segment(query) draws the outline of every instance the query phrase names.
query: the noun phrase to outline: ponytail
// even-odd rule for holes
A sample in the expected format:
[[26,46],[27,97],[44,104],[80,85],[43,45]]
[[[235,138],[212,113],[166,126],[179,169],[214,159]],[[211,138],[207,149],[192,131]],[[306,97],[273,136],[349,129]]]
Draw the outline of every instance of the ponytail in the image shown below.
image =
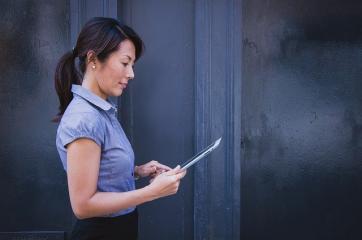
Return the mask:
[[59,108],[59,112],[53,120],[55,122],[59,122],[65,110],[73,98],[73,95],[71,91],[72,84],[76,84],[81,85],[81,79],[75,67],[75,56],[74,50],[63,55],[59,61],[56,68],[55,75],[55,87],[60,103]]

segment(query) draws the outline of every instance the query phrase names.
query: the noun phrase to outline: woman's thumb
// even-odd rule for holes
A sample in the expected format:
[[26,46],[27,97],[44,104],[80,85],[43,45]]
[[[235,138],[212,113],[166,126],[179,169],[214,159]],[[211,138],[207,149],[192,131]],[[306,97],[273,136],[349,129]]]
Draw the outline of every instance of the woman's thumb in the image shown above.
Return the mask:
[[177,174],[180,169],[180,165],[177,165],[176,167],[171,170],[166,172],[167,175],[169,176]]

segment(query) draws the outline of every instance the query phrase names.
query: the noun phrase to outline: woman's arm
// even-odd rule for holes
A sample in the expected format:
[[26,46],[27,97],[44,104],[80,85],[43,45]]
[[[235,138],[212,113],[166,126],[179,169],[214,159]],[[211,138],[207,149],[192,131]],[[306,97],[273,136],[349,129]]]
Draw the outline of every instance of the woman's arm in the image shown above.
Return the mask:
[[81,219],[86,218],[105,215],[142,204],[142,203],[173,194],[177,192],[180,180],[185,174],[185,172],[179,172],[179,168],[174,169],[158,176],[151,184],[143,188],[132,191],[120,193],[114,192],[97,192],[97,185],[100,161],[101,148],[94,141],[85,138],[81,138],[67,145],[67,169],[68,185],[71,204],[73,211],[77,218]]

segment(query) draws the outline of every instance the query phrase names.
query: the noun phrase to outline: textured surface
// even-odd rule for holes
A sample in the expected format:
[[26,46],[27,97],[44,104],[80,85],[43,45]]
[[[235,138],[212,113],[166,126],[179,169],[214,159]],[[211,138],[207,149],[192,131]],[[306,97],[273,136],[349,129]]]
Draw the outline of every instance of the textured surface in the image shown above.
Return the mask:
[[361,1],[310,1],[300,0],[291,2],[279,0],[266,1],[246,0],[243,5],[243,62],[242,116],[244,149],[242,161],[241,214],[241,237],[245,239],[362,239],[362,231],[359,227],[362,214],[362,89],[362,20],[361,16],[362,6]]
[[2,1],[0,3],[0,52],[0,112],[0,177],[1,199],[0,210],[2,218],[0,220],[0,232],[19,231],[56,230],[63,231],[70,227],[72,216],[68,198],[65,175],[55,148],[55,134],[57,125],[50,121],[57,112],[57,100],[53,85],[53,77],[56,63],[61,54],[69,49],[69,35],[68,6],[66,1],[31,1]]

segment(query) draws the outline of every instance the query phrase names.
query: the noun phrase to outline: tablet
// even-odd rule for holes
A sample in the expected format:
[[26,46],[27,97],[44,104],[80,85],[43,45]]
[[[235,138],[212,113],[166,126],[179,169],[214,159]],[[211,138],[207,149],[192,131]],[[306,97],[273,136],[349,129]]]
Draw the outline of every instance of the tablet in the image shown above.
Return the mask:
[[187,161],[183,163],[180,166],[182,171],[190,167],[209,154],[218,147],[220,143],[222,138],[221,137],[218,139],[210,145],[201,151],[193,157]]

